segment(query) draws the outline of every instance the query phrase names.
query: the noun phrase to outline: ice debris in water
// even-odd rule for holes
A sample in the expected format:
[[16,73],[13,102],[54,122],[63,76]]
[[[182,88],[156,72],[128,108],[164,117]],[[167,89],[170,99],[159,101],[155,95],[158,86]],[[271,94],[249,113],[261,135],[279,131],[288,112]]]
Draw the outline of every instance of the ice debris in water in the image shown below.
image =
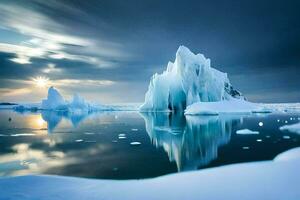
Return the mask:
[[138,131],[138,129],[137,128],[133,128],[130,130],[134,131]]
[[92,135],[96,133],[90,132],[84,132],[85,135]]
[[246,150],[251,149],[247,146],[242,147],[244,150]]
[[75,140],[75,142],[83,142],[83,140],[82,139],[79,139]]
[[141,143],[139,142],[131,142],[130,145],[135,146],[141,145]]
[[21,133],[19,134],[15,134],[9,135],[13,137],[26,136],[34,136],[37,134],[29,133]]
[[259,134],[259,132],[258,131],[254,131],[247,129],[240,129],[242,130],[238,130],[237,129],[236,134],[246,135],[247,134]]
[[286,135],[285,136],[284,134],[283,139],[290,139],[290,136]]
[[120,134],[117,136],[121,137],[125,137],[127,135],[125,134]]
[[210,59],[205,58],[205,56],[201,54],[194,54],[187,48],[183,46],[180,46],[176,53],[175,63],[169,62],[166,70],[161,74],[154,74],[151,79],[145,98],[145,102],[140,108],[141,111],[166,111],[170,110],[175,111],[183,111],[188,106],[198,102],[213,102],[225,100],[229,100],[233,98],[238,99],[245,99],[241,93],[233,88],[228,78],[226,73],[221,72],[211,67]]
[[258,139],[255,141],[259,142],[262,142],[262,139]]
[[119,136],[118,139],[126,139],[126,137],[124,136]]
[[259,122],[258,126],[259,125],[261,127],[264,125],[263,122]]

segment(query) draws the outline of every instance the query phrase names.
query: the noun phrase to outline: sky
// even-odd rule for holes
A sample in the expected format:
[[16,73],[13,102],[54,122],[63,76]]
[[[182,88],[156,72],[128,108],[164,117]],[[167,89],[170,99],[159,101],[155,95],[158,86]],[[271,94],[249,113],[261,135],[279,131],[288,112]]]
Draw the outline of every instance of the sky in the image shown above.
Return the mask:
[[47,87],[52,85],[60,90],[63,95],[69,98],[75,92],[80,94],[90,101],[100,103],[116,103],[143,102],[150,78],[155,72],[160,73],[165,69],[168,61],[174,61],[176,51],[179,45],[185,45],[195,53],[201,53],[210,58],[213,67],[227,73],[233,86],[242,92],[252,102],[300,102],[300,87],[300,1],[296,0],[279,1],[275,0],[206,1],[158,0],[91,0],[87,1],[77,0],[0,0],[0,101],[21,102],[38,102],[47,95]]

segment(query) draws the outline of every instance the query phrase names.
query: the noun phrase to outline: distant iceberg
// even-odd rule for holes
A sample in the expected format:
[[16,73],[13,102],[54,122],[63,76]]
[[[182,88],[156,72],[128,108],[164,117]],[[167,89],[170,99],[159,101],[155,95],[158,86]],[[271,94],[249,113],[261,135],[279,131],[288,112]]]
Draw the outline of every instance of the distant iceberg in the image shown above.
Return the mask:
[[112,106],[98,105],[93,105],[85,101],[85,99],[78,94],[74,93],[73,98],[70,102],[64,99],[62,95],[58,92],[58,90],[51,86],[48,90],[48,94],[47,99],[42,100],[41,109],[45,110],[66,111],[74,113],[92,112],[95,111],[110,111],[115,110]]
[[154,74],[150,82],[145,98],[145,102],[140,108],[141,111],[182,111],[186,109],[186,107],[198,102],[216,102],[225,100],[238,99],[244,100],[245,98],[238,90],[234,89],[229,80],[226,73],[221,72],[211,67],[210,59],[205,58],[205,56],[201,54],[194,55],[187,47],[180,46],[176,54],[175,63],[169,62],[166,70],[161,74]]
[[48,89],[48,94],[47,99],[42,100],[41,108],[45,110],[53,110],[62,108],[62,109],[66,107],[67,105],[67,103],[59,92],[52,86]]
[[138,105],[134,104],[111,105],[95,104],[90,103],[86,101],[83,97],[76,93],[73,96],[71,101],[66,100],[60,93],[57,89],[52,86],[48,89],[47,99],[43,99],[41,103],[21,104],[13,107],[14,110],[18,112],[35,112],[43,110],[50,111],[66,112],[75,114],[79,115],[87,113],[95,112],[100,111],[134,111],[138,110]]

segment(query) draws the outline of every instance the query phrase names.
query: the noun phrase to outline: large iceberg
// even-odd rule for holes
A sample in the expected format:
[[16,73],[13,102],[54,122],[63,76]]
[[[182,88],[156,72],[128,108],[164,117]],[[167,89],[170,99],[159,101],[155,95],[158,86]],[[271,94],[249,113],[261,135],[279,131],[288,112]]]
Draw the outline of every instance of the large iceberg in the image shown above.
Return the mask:
[[141,111],[183,111],[188,106],[198,102],[215,102],[224,100],[239,99],[243,100],[245,99],[243,95],[232,87],[226,73],[221,72],[211,67],[210,59],[205,58],[205,56],[201,54],[194,54],[187,48],[183,46],[180,46],[176,54],[175,63],[169,62],[166,70],[161,74],[154,74],[150,82],[148,90],[145,96],[145,102],[140,108]]

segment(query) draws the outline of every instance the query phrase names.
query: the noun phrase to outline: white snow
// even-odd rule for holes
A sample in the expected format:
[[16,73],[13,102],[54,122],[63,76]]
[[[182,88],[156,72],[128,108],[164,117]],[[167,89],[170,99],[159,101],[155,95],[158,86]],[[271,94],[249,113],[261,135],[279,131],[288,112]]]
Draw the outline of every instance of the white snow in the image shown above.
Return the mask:
[[280,127],[280,130],[283,131],[287,130],[287,131],[300,134],[300,123],[296,123],[296,124],[289,125],[285,125]]
[[260,105],[253,103],[240,99],[236,99],[232,98],[229,100],[225,100],[214,102],[198,102],[191,105],[186,108],[185,113],[187,115],[217,115],[223,113],[248,113],[264,111],[258,106]]
[[238,130],[237,129],[236,134],[246,135],[251,134],[259,134],[259,132],[258,131],[254,131],[247,129],[240,129],[242,130]]
[[299,188],[300,182],[300,175],[299,171],[300,161],[300,148],[295,148],[279,155],[272,161],[237,164],[191,172],[181,173],[164,176],[156,178],[140,180],[102,180],[44,175],[40,176],[35,175],[27,176],[0,178],[0,184],[1,192],[0,199],[12,199],[16,200],[33,199],[58,200],[67,199],[78,200],[85,199],[94,200],[98,199],[107,200],[105,199],[124,200],[129,199],[133,200],[138,199],[154,199],[158,200],[173,199],[187,199],[191,200],[206,199],[211,199],[218,200],[229,199],[233,200],[238,199],[248,200],[257,199],[281,199],[298,200],[300,196],[300,192]]
[[234,90],[230,83],[226,73],[221,72],[211,67],[210,60],[204,57],[204,55],[200,54],[195,55],[187,48],[181,45],[176,52],[176,58],[174,63],[169,62],[166,70],[161,74],[154,74],[150,82],[145,98],[145,102],[140,108],[141,111],[160,111],[179,110],[183,111],[188,106],[198,102],[214,102],[224,100],[229,100],[233,98],[240,99],[244,99],[241,93],[236,90]]

